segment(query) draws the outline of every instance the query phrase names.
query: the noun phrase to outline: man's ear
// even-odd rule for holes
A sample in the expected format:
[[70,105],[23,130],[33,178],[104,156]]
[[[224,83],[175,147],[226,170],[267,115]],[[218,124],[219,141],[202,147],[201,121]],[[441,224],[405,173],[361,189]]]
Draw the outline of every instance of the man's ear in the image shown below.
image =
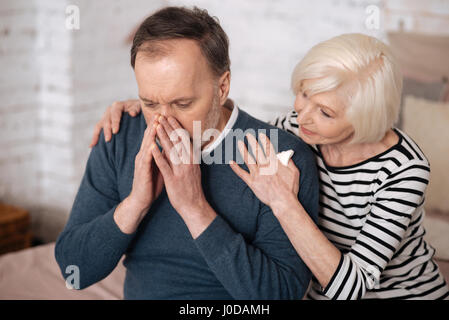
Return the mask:
[[227,99],[230,89],[230,71],[227,71],[221,75],[218,82],[218,92],[220,100],[220,106],[224,105]]

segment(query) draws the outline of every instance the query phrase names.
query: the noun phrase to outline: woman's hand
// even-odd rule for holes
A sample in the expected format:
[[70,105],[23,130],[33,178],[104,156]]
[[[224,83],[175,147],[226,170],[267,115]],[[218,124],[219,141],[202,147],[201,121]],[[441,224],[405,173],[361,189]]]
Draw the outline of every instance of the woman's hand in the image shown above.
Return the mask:
[[112,138],[112,134],[116,134],[119,130],[121,118],[123,112],[128,112],[133,118],[141,112],[140,100],[128,100],[126,101],[117,101],[107,108],[101,120],[97,122],[95,126],[90,146],[91,147],[95,146],[98,142],[101,130],[102,128],[104,132],[105,141],[108,142]]
[[229,162],[232,169],[251,189],[258,198],[265,204],[272,208],[273,212],[278,211],[274,208],[283,208],[293,201],[298,202],[297,196],[299,191],[300,172],[291,159],[289,161],[287,166],[284,166],[277,157],[274,148],[269,139],[265,134],[259,134],[259,139],[263,147],[260,146],[253,135],[247,133],[248,142],[255,158],[250,155],[243,141],[238,141],[238,148],[250,172],[249,173],[240,167],[235,161]]

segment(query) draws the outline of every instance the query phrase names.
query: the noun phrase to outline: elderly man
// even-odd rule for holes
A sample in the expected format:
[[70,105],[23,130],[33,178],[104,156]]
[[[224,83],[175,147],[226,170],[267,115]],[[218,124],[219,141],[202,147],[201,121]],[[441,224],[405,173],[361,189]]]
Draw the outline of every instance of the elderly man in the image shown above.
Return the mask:
[[[223,153],[226,159],[239,161],[225,146],[228,142],[235,143],[238,137],[230,132],[253,130],[279,130],[274,127],[253,118],[227,99],[230,86],[230,67],[227,36],[218,23],[203,10],[168,7],[156,12],[145,20],[136,33],[131,52],[131,63],[134,69],[143,111],[137,118],[124,115],[120,131],[107,143],[102,139],[92,150],[66,227],[57,239],[55,255],[64,277],[68,276],[66,268],[72,265],[79,267],[81,289],[105,278],[125,254],[124,264],[127,269],[123,295],[127,299],[302,299],[311,278],[310,272],[295,251],[269,207],[260,201],[227,164],[215,161],[185,162],[176,150],[194,150],[189,139],[183,140],[183,130],[193,136],[195,122],[201,124],[201,133],[213,129],[220,133],[200,143],[202,159],[216,159],[213,154]],[[291,149],[295,151],[292,160],[301,171],[299,200],[316,221],[318,208],[318,179],[313,154],[301,140],[280,129],[278,135],[278,151]],[[176,136],[185,142],[175,149]],[[258,143],[254,138],[248,138],[247,144]],[[155,144],[157,136],[161,146]]]

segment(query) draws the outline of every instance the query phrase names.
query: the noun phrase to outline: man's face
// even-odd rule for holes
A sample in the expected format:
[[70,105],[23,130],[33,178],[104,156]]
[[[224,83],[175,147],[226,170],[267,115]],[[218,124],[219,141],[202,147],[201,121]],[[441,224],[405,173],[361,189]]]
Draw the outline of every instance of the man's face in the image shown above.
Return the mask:
[[193,136],[193,121],[201,121],[202,132],[209,128],[216,128],[220,118],[221,106],[217,80],[196,42],[192,40],[182,39],[161,41],[162,45],[167,49],[164,54],[152,56],[145,52],[139,51],[136,56],[135,65],[135,72],[143,114],[148,125],[152,115],[157,113],[166,116],[172,116]]

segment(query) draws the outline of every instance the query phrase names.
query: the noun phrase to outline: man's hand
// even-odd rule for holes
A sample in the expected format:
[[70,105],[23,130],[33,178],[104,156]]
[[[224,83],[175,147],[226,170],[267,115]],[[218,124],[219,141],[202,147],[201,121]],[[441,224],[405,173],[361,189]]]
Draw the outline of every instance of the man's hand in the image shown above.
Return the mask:
[[135,158],[135,163],[133,183],[131,193],[118,207],[115,213],[116,222],[121,230],[125,233],[133,233],[149,209],[154,200],[161,194],[164,184],[163,176],[153,161],[153,157],[152,148],[157,148],[155,140],[156,132],[156,127],[158,123],[156,119],[158,115],[153,115],[146,129],[142,140],[141,147]]
[[96,123],[91,141],[90,147],[95,146],[98,142],[101,130],[102,128],[104,132],[105,141],[108,142],[112,138],[112,134],[116,134],[119,130],[121,118],[123,112],[128,112],[133,118],[141,112],[140,100],[133,100],[121,101],[117,101],[107,108],[101,120]]
[[150,123],[146,128],[140,149],[135,158],[134,178],[133,183],[132,190],[129,196],[137,206],[143,210],[148,210],[153,202],[160,194],[163,188],[163,179],[159,170],[153,161],[153,154],[151,151],[152,148],[157,148],[155,139],[156,133],[156,128],[158,124],[157,119],[158,115],[156,114],[150,119]]
[[[168,197],[172,205],[181,216],[189,229],[194,239],[200,235],[215,218],[216,214],[207,202],[202,188],[201,177],[201,170],[199,164],[194,162],[194,154],[193,149],[188,132],[172,117],[166,118],[162,116],[158,119],[160,123],[157,127],[156,132],[165,153],[161,153],[158,148],[152,148],[152,152],[156,163],[162,173],[164,180]],[[175,146],[172,142],[176,142]]]

